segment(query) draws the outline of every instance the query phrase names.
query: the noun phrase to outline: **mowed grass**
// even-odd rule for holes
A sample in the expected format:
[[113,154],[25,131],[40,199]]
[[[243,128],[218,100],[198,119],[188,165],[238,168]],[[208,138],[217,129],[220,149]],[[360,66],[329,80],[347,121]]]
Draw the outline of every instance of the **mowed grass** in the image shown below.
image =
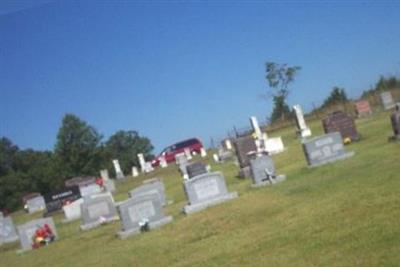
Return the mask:
[[[65,225],[61,224],[62,215],[55,216],[56,224],[60,239],[48,247],[18,255],[14,252],[20,244],[14,244],[0,247],[0,266],[202,266],[400,266],[400,166],[399,161],[400,143],[387,143],[391,130],[387,113],[381,113],[371,118],[357,121],[357,126],[363,137],[362,141],[350,145],[345,148],[356,152],[355,156],[347,160],[311,169],[307,168],[299,140],[295,138],[293,127],[269,135],[282,137],[288,150],[274,157],[278,173],[287,174],[288,178],[284,183],[264,188],[250,189],[250,179],[239,179],[235,177],[238,170],[233,162],[216,165],[209,161],[213,169],[224,173],[230,191],[237,191],[240,196],[236,199],[189,216],[182,215],[181,210],[186,203],[180,176],[175,166],[138,178],[131,178],[117,185],[118,191],[114,199],[121,201],[127,198],[127,192],[145,179],[161,176],[166,186],[167,197],[175,202],[165,209],[166,214],[174,215],[174,221],[162,228],[124,240],[117,239],[115,233],[122,227],[118,222],[86,232],[79,232],[80,221]],[[321,122],[315,121],[310,123],[314,136],[322,133]],[[14,221],[20,223],[32,218],[19,212],[13,215]]]

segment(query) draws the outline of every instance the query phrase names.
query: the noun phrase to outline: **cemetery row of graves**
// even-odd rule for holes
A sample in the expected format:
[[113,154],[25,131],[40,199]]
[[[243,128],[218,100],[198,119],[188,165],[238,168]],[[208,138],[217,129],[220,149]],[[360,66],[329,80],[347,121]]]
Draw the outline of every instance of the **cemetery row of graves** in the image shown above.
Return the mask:
[[[68,224],[80,220],[80,231],[88,231],[115,221],[121,221],[120,231],[111,234],[123,239],[161,227],[172,222],[174,218],[165,211],[167,206],[172,204],[173,200],[168,198],[163,180],[159,178],[147,179],[140,185],[130,190],[127,199],[116,202],[113,196],[116,190],[115,183],[127,179],[116,158],[113,162],[116,175],[115,179],[110,179],[108,170],[100,170],[100,177],[76,177],[65,182],[65,188],[46,195],[32,194],[25,199],[25,208],[28,213],[44,213],[43,218],[37,219],[15,226],[11,217],[0,214],[0,244],[20,242],[21,246],[20,252],[36,249],[62,239],[58,234],[52,215],[62,211],[65,217],[62,223]],[[211,156],[216,163],[234,159],[238,167],[238,177],[251,177],[252,183],[251,187],[273,186],[286,180],[286,176],[276,170],[272,156],[286,151],[282,137],[270,137],[261,130],[255,117],[249,117],[253,131],[252,135],[223,140],[222,149]],[[302,145],[305,158],[309,168],[313,168],[349,158],[355,154],[344,145],[361,140],[363,135],[358,132],[353,118],[343,112],[335,112],[323,119],[322,124],[325,134],[318,136],[313,135],[305,120],[301,106],[296,104],[293,108],[296,118],[298,140]],[[223,173],[219,171],[213,171],[209,165],[195,159],[189,150],[176,155],[175,162],[181,175],[183,188],[187,202],[181,211],[187,216],[213,206],[239,197],[238,193],[229,191]],[[389,92],[381,93],[382,106],[384,110],[394,110],[390,117],[393,134],[387,142],[400,141],[400,104],[396,104]],[[132,176],[137,177],[142,173],[151,174],[154,170],[150,163],[145,161],[143,154],[138,154],[140,168],[133,166]],[[363,118],[371,115],[372,111],[367,101],[358,101],[355,106],[358,117]],[[160,168],[168,167],[166,160],[160,160]],[[199,157],[207,157],[207,151],[202,149]]]

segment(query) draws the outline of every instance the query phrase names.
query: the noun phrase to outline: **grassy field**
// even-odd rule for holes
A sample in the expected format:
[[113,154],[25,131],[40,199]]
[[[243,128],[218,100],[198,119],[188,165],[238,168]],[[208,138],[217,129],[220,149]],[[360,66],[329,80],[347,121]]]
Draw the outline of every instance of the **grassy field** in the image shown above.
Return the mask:
[[[118,193],[114,196],[118,202],[127,198],[127,192],[146,179],[156,176],[163,177],[168,198],[175,202],[166,208],[166,213],[174,217],[173,223],[156,230],[125,240],[118,240],[115,235],[121,226],[119,221],[87,232],[79,232],[80,221],[65,225],[61,224],[62,215],[54,217],[61,240],[47,247],[19,255],[15,252],[19,244],[0,246],[0,266],[67,266],[266,266],[400,266],[400,166],[399,161],[400,143],[387,143],[387,137],[392,134],[387,112],[381,113],[371,118],[357,121],[357,126],[363,137],[362,141],[350,145],[345,148],[356,152],[355,156],[347,160],[311,169],[307,168],[300,142],[295,138],[293,127],[271,135],[281,135],[287,148],[285,152],[274,157],[278,173],[288,175],[287,181],[271,187],[250,189],[250,179],[236,179],[237,168],[232,162],[216,165],[210,161],[213,170],[223,170],[230,191],[238,191],[239,198],[189,216],[182,215],[181,210],[186,202],[180,176],[175,166],[138,178],[130,178],[117,185]],[[21,223],[34,217],[19,212],[12,215],[16,223]],[[316,121],[311,123],[314,136],[322,133],[321,122]]]

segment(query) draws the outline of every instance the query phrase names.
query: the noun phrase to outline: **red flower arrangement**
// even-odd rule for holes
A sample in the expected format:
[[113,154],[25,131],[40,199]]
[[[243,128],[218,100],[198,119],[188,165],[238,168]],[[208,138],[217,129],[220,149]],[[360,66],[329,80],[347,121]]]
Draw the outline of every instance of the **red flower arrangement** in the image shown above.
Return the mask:
[[32,246],[33,249],[36,249],[41,247],[47,245],[55,240],[55,236],[53,232],[48,224],[44,224],[43,226],[38,228],[32,238],[33,243]]

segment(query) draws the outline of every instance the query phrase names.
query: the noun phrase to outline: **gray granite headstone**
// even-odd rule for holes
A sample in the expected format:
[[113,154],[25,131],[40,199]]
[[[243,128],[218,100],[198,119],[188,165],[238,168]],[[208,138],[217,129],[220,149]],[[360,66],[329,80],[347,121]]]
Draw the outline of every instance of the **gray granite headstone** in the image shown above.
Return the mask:
[[391,92],[382,92],[380,95],[381,102],[385,110],[388,110],[395,107],[395,103],[392,96]]
[[38,228],[42,228],[46,224],[49,226],[56,238],[57,241],[58,237],[53,219],[51,217],[47,217],[47,218],[36,219],[22,225],[19,225],[17,228],[21,245],[21,250],[24,251],[31,250],[32,248],[33,242],[33,238],[35,233]]
[[97,184],[96,183],[92,183],[92,184],[83,185],[79,186],[79,189],[82,197],[88,196],[93,194],[97,194],[102,192],[102,188]]
[[99,226],[102,224],[111,222],[119,219],[112,197],[108,194],[97,194],[99,195],[94,195],[86,197],[81,205],[81,212],[83,223],[80,227],[81,230],[88,230]]
[[113,180],[108,180],[104,181],[103,179],[103,185],[106,191],[109,192],[114,192],[116,190],[115,183]]
[[117,208],[122,222],[122,231],[118,232],[118,236],[122,239],[124,239],[132,235],[138,234],[142,231],[150,230],[159,227],[168,223],[172,221],[172,216],[165,216],[162,208],[162,204],[157,193],[152,193],[154,194],[141,195],[134,198],[131,198],[119,204]]
[[17,241],[19,238],[17,234],[11,217],[6,217],[4,218],[0,218],[0,244],[5,243],[9,243]]
[[342,138],[339,132],[335,132],[320,136],[310,139],[303,142],[303,149],[309,166],[313,167],[325,164],[339,160],[348,158],[354,155],[354,152],[347,152],[344,147]]
[[44,198],[42,196],[39,196],[32,198],[26,201],[27,208],[29,214],[45,210],[46,206]]
[[227,188],[223,174],[220,172],[213,172],[200,175],[188,180],[185,180],[183,184],[185,193],[187,197],[188,201],[188,205],[183,208],[183,213],[188,214],[193,213],[202,210],[206,208],[235,198],[238,196],[237,192],[228,193]]
[[267,155],[261,154],[263,155],[256,155],[254,158],[250,159],[251,173],[253,183],[252,187],[266,186],[264,185],[274,184],[285,180],[286,177],[283,175],[276,175],[274,163],[271,157]]
[[165,187],[162,181],[158,179],[154,179],[154,180],[145,183],[145,184],[138,186],[140,187],[135,188],[128,193],[130,198],[134,198],[145,195],[153,194],[157,194],[163,206],[164,205],[168,205],[165,192]]
[[0,219],[4,218],[4,216],[2,212],[0,210]]

